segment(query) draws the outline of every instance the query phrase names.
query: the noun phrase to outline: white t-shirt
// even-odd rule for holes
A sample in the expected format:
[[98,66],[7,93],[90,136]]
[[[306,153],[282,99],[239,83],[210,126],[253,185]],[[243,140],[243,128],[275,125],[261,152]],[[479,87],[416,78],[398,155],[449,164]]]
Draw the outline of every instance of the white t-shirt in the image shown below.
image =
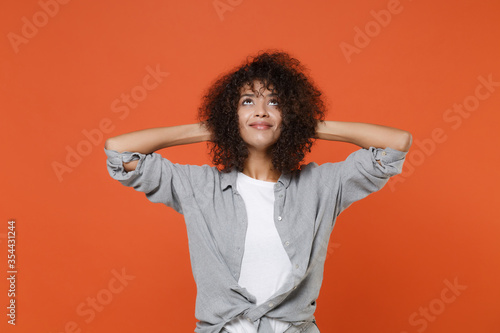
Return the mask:
[[[255,179],[239,172],[237,179],[237,190],[244,200],[248,219],[248,224],[245,242],[245,248],[242,261],[241,271],[238,283],[256,297],[258,306],[268,300],[285,282],[292,269],[291,263],[283,245],[274,223],[274,188],[275,182],[269,182]],[[257,333],[258,321],[252,324],[249,320],[241,316],[227,323],[224,328],[232,333]],[[271,325],[275,333],[283,333],[290,325],[286,322],[270,318]]]

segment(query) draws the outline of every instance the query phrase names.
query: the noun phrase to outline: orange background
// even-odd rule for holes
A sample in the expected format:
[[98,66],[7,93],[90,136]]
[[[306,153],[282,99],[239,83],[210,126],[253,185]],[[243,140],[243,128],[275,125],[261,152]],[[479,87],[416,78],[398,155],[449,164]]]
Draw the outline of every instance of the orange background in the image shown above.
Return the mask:
[[[193,332],[196,288],[191,272],[184,216],[111,179],[107,171],[103,147],[105,138],[139,129],[193,123],[202,93],[218,75],[229,70],[260,49],[277,48],[288,52],[307,66],[314,81],[324,92],[329,111],[328,120],[369,122],[410,130],[414,140],[402,174],[390,180],[384,189],[353,205],[339,216],[330,243],[323,285],[315,315],[321,332],[382,332],[386,333],[441,332],[500,332],[500,252],[498,152],[500,92],[500,45],[499,2],[495,0],[467,0],[315,1],[212,0],[196,1],[72,1],[59,5],[53,0],[9,2],[0,13],[1,48],[0,55],[1,91],[2,202],[0,230],[0,275],[0,332]],[[16,285],[16,326],[7,324],[7,220],[16,219],[16,262],[18,271]],[[115,111],[122,94],[140,93],[147,66],[170,73],[127,113]],[[358,146],[337,142],[317,141],[307,160],[320,163],[342,161]],[[174,162],[196,164],[211,163],[204,143],[158,151]],[[67,151],[78,147],[87,154],[68,167]],[[393,11],[390,22],[380,25],[374,18],[389,7]],[[112,273],[125,271],[130,278],[122,288]],[[460,114],[448,109],[465,102],[474,110]],[[93,312],[87,302],[97,297],[106,304]],[[454,295],[447,287],[446,280],[464,287]],[[478,78],[488,78],[497,83],[487,89]],[[53,165],[67,165],[64,173],[58,177]],[[86,132],[95,134],[92,143],[85,137]],[[341,49],[351,44],[350,56]],[[482,99],[474,106],[476,90]],[[427,317],[419,312],[431,307]],[[104,122],[107,134],[98,127]]]

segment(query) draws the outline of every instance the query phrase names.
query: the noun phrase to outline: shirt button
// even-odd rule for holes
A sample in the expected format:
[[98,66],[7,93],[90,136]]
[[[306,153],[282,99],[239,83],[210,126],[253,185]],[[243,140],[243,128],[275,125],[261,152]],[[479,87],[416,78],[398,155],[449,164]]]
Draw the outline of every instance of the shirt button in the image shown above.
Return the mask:
[[386,154],[386,152],[384,150],[381,154],[385,156]]
[[281,221],[282,219],[282,217],[280,216],[278,216],[278,220]]
[[298,286],[294,286],[293,289],[295,290],[297,287]]
[[298,269],[299,267],[298,263],[297,265],[296,263],[295,268]]
[[287,242],[286,240],[285,245],[288,246],[289,244],[288,240]]
[[269,302],[269,307],[273,307],[274,304],[271,302],[270,304]]

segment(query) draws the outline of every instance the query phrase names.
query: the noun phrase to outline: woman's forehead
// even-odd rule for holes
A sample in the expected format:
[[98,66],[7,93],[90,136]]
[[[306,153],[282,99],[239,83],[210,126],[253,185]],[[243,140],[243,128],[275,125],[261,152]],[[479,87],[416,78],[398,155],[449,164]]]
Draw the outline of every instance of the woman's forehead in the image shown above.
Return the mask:
[[272,91],[274,88],[272,84],[269,84],[269,89],[267,89],[265,85],[267,83],[260,80],[254,80],[251,86],[249,83],[244,84],[240,89],[240,94],[251,92],[255,93],[257,95],[262,94],[267,91]]

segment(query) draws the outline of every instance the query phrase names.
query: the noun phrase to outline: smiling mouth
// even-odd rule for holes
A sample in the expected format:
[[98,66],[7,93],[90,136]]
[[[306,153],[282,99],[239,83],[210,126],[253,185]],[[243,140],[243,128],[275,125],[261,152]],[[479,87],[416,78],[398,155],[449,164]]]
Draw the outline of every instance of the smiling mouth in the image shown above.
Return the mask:
[[269,129],[273,126],[269,125],[260,124],[256,124],[254,125],[250,125],[250,127],[261,130]]

